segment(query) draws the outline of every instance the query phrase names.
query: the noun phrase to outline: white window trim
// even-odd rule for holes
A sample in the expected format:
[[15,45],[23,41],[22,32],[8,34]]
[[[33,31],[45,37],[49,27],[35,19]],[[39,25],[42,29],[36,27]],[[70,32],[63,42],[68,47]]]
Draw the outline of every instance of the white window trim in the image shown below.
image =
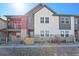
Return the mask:
[[[69,21],[69,23],[68,24],[70,24],[71,21],[71,17],[67,17],[67,16],[60,16],[60,23],[61,21],[64,21],[64,23],[63,24],[67,24],[66,21]],[[66,20],[66,18],[69,18],[68,20]],[[63,18],[63,19],[62,18]],[[62,20],[61,20],[62,19]],[[70,19],[70,20],[69,19]]]
[[[48,24],[49,22],[49,17],[44,17],[40,17],[40,24],[41,22],[41,21],[45,21],[42,23]],[[48,18],[48,23],[46,23],[46,21],[47,19],[45,18]],[[44,19],[42,19],[42,18],[43,18]]]
[[[60,36],[61,34],[65,35],[62,37],[66,37],[66,34],[70,35],[69,32],[70,31],[63,30],[60,32]],[[63,32],[63,33],[62,34],[62,32]],[[67,32],[68,32],[68,33],[67,34]]]

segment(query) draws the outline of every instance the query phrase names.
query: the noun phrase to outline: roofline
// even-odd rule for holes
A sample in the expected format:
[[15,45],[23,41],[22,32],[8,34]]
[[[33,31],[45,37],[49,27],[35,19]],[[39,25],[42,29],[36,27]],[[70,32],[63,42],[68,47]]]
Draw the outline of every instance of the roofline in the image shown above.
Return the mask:
[[25,16],[26,18],[26,15],[7,15],[4,17],[7,17],[9,19],[14,17]]
[[3,15],[7,17],[18,16],[27,16],[25,15]]
[[58,14],[46,5],[43,6],[45,7],[55,14]]
[[40,2],[38,5],[34,7],[29,11],[26,13],[25,14],[25,15],[29,15],[27,14],[29,13],[34,9],[39,6],[43,6],[42,5]]
[[[29,11],[24,15],[26,15],[34,9],[39,6],[42,6],[44,8],[45,7],[51,11],[52,13],[56,14],[56,12],[54,11],[46,5],[44,5],[40,3],[41,4],[39,4]],[[37,13],[37,12],[36,11],[36,13]]]
[[7,21],[1,18],[0,19],[1,20],[7,22]]
[[75,15],[67,14],[52,14],[55,16],[70,16],[79,17],[79,15]]

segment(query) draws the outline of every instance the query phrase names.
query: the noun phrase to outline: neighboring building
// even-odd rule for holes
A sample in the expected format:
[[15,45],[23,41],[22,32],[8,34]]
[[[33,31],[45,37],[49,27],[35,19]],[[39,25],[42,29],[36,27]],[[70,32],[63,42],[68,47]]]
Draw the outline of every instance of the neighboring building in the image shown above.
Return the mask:
[[6,28],[7,30],[7,21],[1,17],[0,18],[0,43],[6,43],[7,33],[6,35],[7,31]]
[[27,17],[25,16],[7,16],[8,24],[8,38],[11,43],[13,43],[11,42],[15,43],[24,39],[27,35]]

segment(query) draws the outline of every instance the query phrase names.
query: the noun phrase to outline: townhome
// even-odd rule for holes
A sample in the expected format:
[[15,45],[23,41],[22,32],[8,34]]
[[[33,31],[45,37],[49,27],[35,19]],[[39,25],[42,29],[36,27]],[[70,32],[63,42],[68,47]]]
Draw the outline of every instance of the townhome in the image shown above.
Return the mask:
[[[4,29],[8,28],[7,29],[4,33],[6,32],[6,35],[8,32],[8,36],[7,36],[9,41],[12,43],[12,42],[15,43],[18,41],[21,41],[25,39],[23,38],[29,37],[36,38],[34,37],[43,38],[48,38],[49,41],[49,38],[53,40],[57,40],[69,42],[75,42],[79,41],[79,16],[77,15],[71,15],[63,14],[59,14],[52,10],[47,6],[42,4],[40,4],[38,5],[30,11],[28,12],[24,15],[15,15],[5,16],[7,17],[7,21],[6,22],[1,20],[0,19],[2,26],[1,24],[0,27],[1,29],[1,26],[5,27],[5,28],[2,28],[0,32],[3,32],[3,29]],[[8,25],[6,27],[4,26],[2,25],[6,25],[4,24]]]
[[[74,24],[75,19],[74,16],[76,15],[66,15],[58,14],[54,11],[49,8],[48,6],[41,4],[40,4],[37,6],[26,14],[26,15],[31,13],[33,16],[34,17],[30,20],[34,20],[30,22],[34,23],[32,24],[34,29],[34,36],[47,37],[51,37],[55,36],[59,38],[61,37],[62,38],[67,38],[66,40],[69,41],[76,41],[74,40],[75,32],[75,25],[74,27],[75,22]],[[70,39],[72,36],[73,38],[74,39]],[[71,37],[69,38],[67,37]]]

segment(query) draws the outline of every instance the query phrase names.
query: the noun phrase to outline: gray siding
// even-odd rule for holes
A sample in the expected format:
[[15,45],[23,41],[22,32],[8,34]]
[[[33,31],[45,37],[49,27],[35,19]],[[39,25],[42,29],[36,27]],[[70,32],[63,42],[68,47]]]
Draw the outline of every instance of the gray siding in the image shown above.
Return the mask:
[[29,16],[28,19],[28,29],[34,29],[34,18],[33,20],[34,17],[33,16]]
[[79,30],[79,24],[75,24],[75,30]]
[[71,28],[71,24],[63,24],[59,23],[59,29],[70,30]]
[[73,18],[75,19],[75,30],[79,30],[79,18],[75,18],[77,17]]

